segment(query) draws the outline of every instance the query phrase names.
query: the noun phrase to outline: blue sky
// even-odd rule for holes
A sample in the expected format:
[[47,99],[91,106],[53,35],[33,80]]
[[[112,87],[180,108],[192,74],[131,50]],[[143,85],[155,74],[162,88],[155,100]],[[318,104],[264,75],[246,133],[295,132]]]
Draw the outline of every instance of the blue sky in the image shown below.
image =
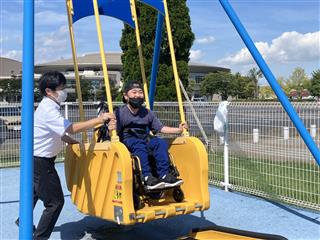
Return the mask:
[[[304,68],[308,75],[320,67],[320,0],[229,0],[240,19],[276,77],[289,77],[294,68],[298,66]],[[187,0],[192,23],[192,29],[196,37],[191,53],[191,61],[231,68],[232,72],[240,72],[245,75],[249,69],[256,66],[242,41],[225,13],[218,0]],[[65,6],[65,0],[36,0],[35,19],[35,58],[36,64],[62,58],[71,58],[71,53]],[[21,60],[22,52],[22,17],[23,1],[7,0],[0,0],[0,56]],[[94,17],[89,17],[81,20],[74,25],[78,55],[99,51]],[[106,52],[120,52],[119,41],[123,25],[120,21],[103,16],[102,23]],[[266,83],[262,80],[262,84]]]

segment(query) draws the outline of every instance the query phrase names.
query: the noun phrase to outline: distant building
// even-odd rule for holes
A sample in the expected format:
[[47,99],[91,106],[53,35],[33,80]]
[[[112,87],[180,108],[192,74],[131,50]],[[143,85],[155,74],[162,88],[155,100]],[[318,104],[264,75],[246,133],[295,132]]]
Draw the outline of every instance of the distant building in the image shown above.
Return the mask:
[[[91,80],[96,88],[100,89],[104,85],[104,81],[101,61],[100,54],[87,54],[83,56],[78,56],[77,59],[79,74],[81,79]],[[71,59],[63,59],[59,60],[41,64],[35,66],[35,73],[42,74],[48,71],[56,70],[64,73],[68,81],[67,83],[69,88],[75,89],[76,82],[75,79],[73,60]],[[115,86],[122,86],[121,79],[122,68],[121,57],[121,53],[107,53],[106,56],[108,71],[109,80],[115,84]]]
[[12,59],[1,57],[0,58],[0,80],[11,79],[13,75],[20,76],[21,76],[22,72],[22,63],[18,61]]
[[230,69],[226,68],[218,67],[210,65],[202,64],[204,63],[199,63],[189,62],[189,78],[190,80],[194,80],[196,84],[193,93],[192,99],[202,99],[206,100],[205,97],[202,96],[200,92],[200,85],[201,83],[204,79],[207,74],[216,72],[220,71],[225,72],[230,72]]
[[[80,78],[93,81],[95,88],[100,89],[104,84],[103,74],[101,60],[99,52],[94,54],[87,54],[83,56],[78,56],[77,60]],[[67,86],[70,91],[75,91],[75,79],[74,68],[72,58],[68,59],[62,59],[50,62],[39,64],[35,66],[35,79],[38,79],[40,75],[46,72],[55,70],[63,72],[67,79]],[[190,62],[189,67],[190,79],[194,80],[196,84],[193,94],[193,98],[200,98],[200,83],[208,73],[220,71],[230,72],[230,69],[197,63]],[[107,53],[106,57],[108,69],[109,80],[117,86],[122,86],[122,74],[123,68],[121,60],[121,53]],[[3,58],[1,58],[1,70],[0,79],[10,77],[11,70],[21,75],[21,63],[17,61]]]
[[[1,57],[0,58],[0,81],[3,81],[13,79],[21,79],[22,71],[22,63],[18,61],[12,59]],[[5,88],[9,88],[11,86],[3,86],[1,83],[0,88],[0,102],[12,101],[16,101],[16,100],[15,96],[8,96],[5,92]],[[10,85],[10,82],[6,83]]]
[[[88,79],[94,81],[97,88],[102,88],[100,87],[104,84],[103,79],[103,75],[100,54],[96,53],[97,54],[88,54],[81,56],[77,58],[78,63],[78,67],[81,78]],[[56,61],[40,64],[35,67],[35,72],[41,74],[47,71],[53,70],[57,70],[63,72],[66,76],[69,81],[69,87],[75,89],[75,81],[74,76],[73,63],[72,59],[62,59]],[[197,63],[189,62],[189,78],[195,81],[196,83],[195,89],[193,95],[194,98],[198,98],[201,97],[200,92],[200,83],[208,73],[220,71],[225,71],[229,73],[230,69]],[[107,53],[106,56],[107,61],[108,69],[109,80],[113,82],[117,86],[122,86],[121,77],[123,68],[121,60],[121,53]]]

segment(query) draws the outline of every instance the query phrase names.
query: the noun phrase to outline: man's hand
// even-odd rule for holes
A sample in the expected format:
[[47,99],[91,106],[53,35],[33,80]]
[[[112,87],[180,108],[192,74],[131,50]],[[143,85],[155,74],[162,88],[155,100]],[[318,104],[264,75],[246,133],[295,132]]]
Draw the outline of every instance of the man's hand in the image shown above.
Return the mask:
[[109,123],[108,124],[108,129],[111,133],[112,130],[116,130],[116,119],[111,119]]
[[108,120],[110,120],[115,119],[115,115],[112,113],[104,113],[100,114],[99,118],[100,118],[102,123]]
[[188,126],[187,123],[183,122],[185,123],[181,123],[179,124],[179,128],[181,132],[179,133],[182,133],[184,129],[188,130]]

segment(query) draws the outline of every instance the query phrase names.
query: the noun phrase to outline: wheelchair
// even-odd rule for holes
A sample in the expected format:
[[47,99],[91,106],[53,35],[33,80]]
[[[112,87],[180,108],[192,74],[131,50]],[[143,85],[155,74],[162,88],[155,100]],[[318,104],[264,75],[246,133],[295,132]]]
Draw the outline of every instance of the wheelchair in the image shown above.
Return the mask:
[[[171,196],[175,202],[182,202],[184,199],[184,194],[180,186],[169,187],[160,189],[152,189],[154,190],[147,189],[144,183],[140,161],[139,157],[135,155],[131,154],[132,164],[133,186],[133,193],[134,209],[138,210],[144,207],[145,202],[158,201],[165,197]],[[108,122],[105,122],[104,124],[94,130],[97,131],[97,142],[109,141],[110,139],[107,126]],[[180,176],[179,172],[175,164],[172,154],[168,153],[169,157],[169,173],[176,177]],[[156,164],[156,160],[150,151],[148,155],[149,165],[153,176],[157,177]]]
[[[141,166],[139,157],[135,156],[136,155],[131,155],[132,160],[133,174],[133,191],[134,209],[138,210],[144,207],[144,203],[147,202],[150,204],[150,202],[161,202],[161,199],[165,198],[172,197],[175,202],[182,202],[184,199],[184,194],[182,190],[180,185],[178,186],[170,187],[159,189],[147,189],[144,183],[143,178]],[[176,177],[180,177],[179,172],[174,162],[173,156],[169,152],[169,173]],[[149,164],[151,168],[152,175],[157,177],[156,165],[156,161],[151,153],[148,157],[149,161]]]

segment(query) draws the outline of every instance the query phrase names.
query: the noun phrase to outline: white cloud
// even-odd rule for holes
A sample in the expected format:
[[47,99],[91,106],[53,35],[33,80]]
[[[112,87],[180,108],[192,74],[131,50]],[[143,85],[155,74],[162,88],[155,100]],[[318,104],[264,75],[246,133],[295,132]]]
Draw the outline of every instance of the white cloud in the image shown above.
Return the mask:
[[[66,47],[67,40],[69,35],[68,34],[68,30],[67,26],[61,26],[58,30],[50,33],[45,33],[39,34],[38,39],[38,43],[36,43],[40,45],[40,47],[53,48],[57,47],[64,48]],[[56,50],[58,49],[53,49]]]
[[7,50],[9,51],[2,52],[1,50],[0,55],[2,57],[13,59],[20,61],[22,61],[22,51],[20,50]]
[[0,37],[0,43],[2,43],[8,40],[9,38],[5,36],[6,37]]
[[203,55],[202,51],[200,50],[190,50],[190,60],[192,61],[196,61],[200,60]]
[[[255,45],[266,61],[274,63],[304,62],[311,61],[315,61],[319,60],[320,52],[320,31],[316,32],[303,34],[293,31],[294,32],[284,32],[280,37],[273,39],[271,44],[264,42],[259,42],[255,43]],[[217,64],[232,65],[249,65],[254,63],[253,59],[246,47],[234,54],[219,60]]]
[[47,33],[42,33],[36,36],[35,58],[36,62],[43,62],[53,60],[70,53],[67,49],[69,43],[68,41],[69,39],[68,30],[67,26],[61,26],[59,29],[49,34]]
[[59,14],[53,11],[42,11],[35,14],[35,23],[42,26],[45,25],[53,25],[62,24],[60,23],[66,24],[67,22],[67,14]]
[[213,36],[209,36],[207,37],[196,39],[196,40],[195,42],[199,44],[207,44],[211,43],[215,41],[215,38]]
[[23,13],[20,11],[15,12],[14,14],[11,12],[5,11],[1,11],[0,17],[3,22],[2,28],[3,27],[9,27],[13,25],[14,25],[19,28],[22,27],[23,23]]
[[46,1],[42,0],[36,0],[35,3],[36,5],[40,5],[44,3]]

